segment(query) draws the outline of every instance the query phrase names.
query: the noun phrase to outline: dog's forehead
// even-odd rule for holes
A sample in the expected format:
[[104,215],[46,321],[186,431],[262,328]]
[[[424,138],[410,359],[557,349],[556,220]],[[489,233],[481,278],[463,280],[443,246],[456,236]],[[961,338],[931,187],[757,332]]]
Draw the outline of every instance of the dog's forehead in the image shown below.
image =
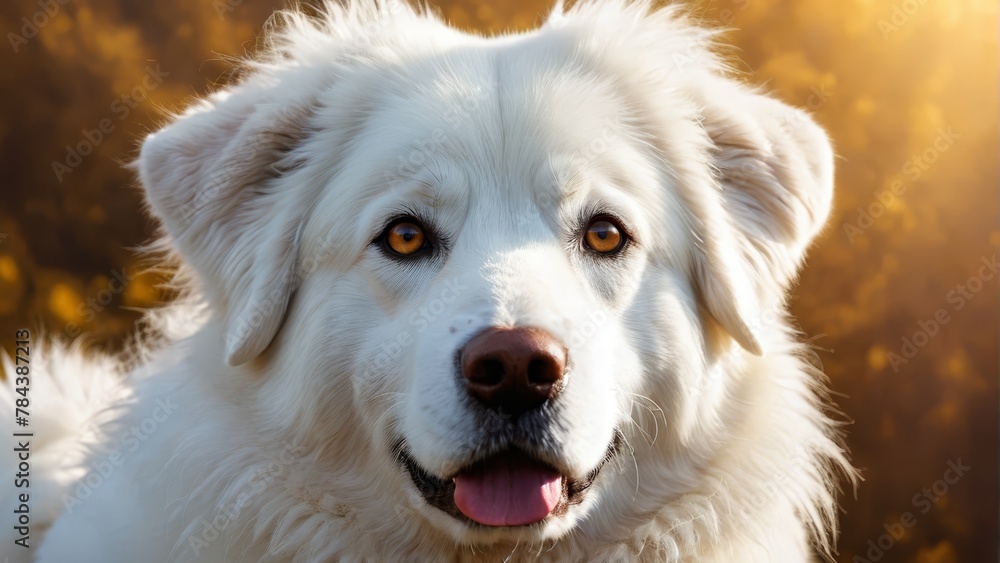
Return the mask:
[[[430,177],[442,199],[454,198],[473,194],[479,199],[492,197],[491,207],[537,203],[546,206],[584,192],[581,181],[601,175],[618,180],[636,177],[628,170],[645,156],[630,124],[630,109],[610,79],[585,71],[571,61],[533,56],[530,50],[503,47],[491,50],[452,53],[409,67],[394,80],[394,88],[387,88],[380,104],[383,110],[371,114],[371,130],[392,141],[385,148],[395,152],[396,173]],[[458,181],[449,181],[449,175],[458,176]]]
[[424,208],[432,215],[464,221],[478,215],[488,221],[503,216],[527,224],[541,216],[556,224],[560,212],[614,199],[642,206],[647,210],[662,206],[655,162],[634,126],[634,109],[618,91],[616,82],[568,56],[536,53],[529,46],[503,44],[490,48],[455,49],[379,72],[370,82],[368,113],[350,143],[351,152],[337,182],[324,196],[323,208],[344,210],[344,217],[325,212],[325,219],[359,221],[369,229],[386,216],[402,209]]

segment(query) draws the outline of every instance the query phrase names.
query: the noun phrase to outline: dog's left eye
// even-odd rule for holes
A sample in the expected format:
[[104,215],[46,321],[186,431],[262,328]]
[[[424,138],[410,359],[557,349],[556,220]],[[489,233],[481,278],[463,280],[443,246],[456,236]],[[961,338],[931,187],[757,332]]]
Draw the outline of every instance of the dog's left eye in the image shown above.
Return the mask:
[[379,238],[384,248],[396,255],[406,257],[415,255],[430,249],[428,237],[424,229],[416,219],[405,217],[392,222],[385,230]]
[[597,217],[590,222],[584,234],[583,241],[585,246],[589,249],[599,254],[606,255],[613,254],[621,250],[626,242],[627,238],[622,229],[613,219],[606,217]]

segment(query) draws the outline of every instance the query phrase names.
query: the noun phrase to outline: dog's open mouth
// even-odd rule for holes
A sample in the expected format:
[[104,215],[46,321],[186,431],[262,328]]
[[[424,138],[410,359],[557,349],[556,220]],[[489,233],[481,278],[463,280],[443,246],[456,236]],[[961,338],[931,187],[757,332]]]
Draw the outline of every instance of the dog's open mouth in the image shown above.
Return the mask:
[[397,457],[405,468],[414,484],[429,504],[458,519],[471,524],[497,527],[528,526],[565,513],[569,506],[580,502],[606,463],[617,454],[621,440],[617,432],[601,463],[582,478],[573,478],[562,474],[557,469],[518,449],[506,449],[465,467],[449,479],[442,479],[429,474],[412,458],[404,441],[397,443]]

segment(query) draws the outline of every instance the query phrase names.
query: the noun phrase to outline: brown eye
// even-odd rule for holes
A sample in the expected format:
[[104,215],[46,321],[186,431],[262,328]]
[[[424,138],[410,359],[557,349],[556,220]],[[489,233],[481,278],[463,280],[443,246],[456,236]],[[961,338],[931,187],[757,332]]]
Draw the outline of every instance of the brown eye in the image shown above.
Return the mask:
[[592,222],[588,227],[584,236],[584,243],[591,250],[600,254],[610,254],[616,252],[621,249],[625,241],[625,237],[621,232],[617,225],[610,221],[605,219],[599,219]]
[[426,237],[422,228],[414,222],[402,220],[389,227],[385,235],[385,244],[392,251],[403,256],[408,256],[417,252],[425,247]]

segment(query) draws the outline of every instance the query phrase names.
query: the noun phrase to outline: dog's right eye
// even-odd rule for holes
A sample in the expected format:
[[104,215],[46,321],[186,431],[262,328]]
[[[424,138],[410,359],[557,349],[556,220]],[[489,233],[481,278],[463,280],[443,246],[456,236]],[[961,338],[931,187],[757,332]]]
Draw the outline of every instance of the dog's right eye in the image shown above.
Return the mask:
[[380,242],[385,249],[398,256],[409,257],[430,250],[430,244],[424,229],[416,219],[405,217],[397,220],[390,224],[380,237]]
[[598,254],[605,255],[615,254],[623,248],[627,241],[627,237],[617,222],[610,217],[598,216],[592,220],[584,233],[583,240],[585,247]]

